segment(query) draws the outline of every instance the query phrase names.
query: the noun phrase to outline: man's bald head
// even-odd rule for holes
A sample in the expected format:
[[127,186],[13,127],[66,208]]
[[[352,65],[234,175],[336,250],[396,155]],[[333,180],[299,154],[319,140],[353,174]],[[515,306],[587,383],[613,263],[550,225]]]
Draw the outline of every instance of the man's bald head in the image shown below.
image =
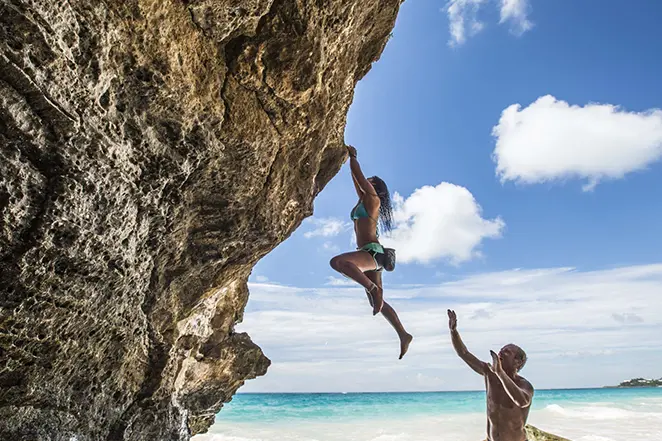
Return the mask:
[[507,370],[511,369],[518,372],[523,368],[527,360],[527,356],[524,350],[518,346],[514,344],[508,344],[501,349],[499,354],[502,360],[503,367]]

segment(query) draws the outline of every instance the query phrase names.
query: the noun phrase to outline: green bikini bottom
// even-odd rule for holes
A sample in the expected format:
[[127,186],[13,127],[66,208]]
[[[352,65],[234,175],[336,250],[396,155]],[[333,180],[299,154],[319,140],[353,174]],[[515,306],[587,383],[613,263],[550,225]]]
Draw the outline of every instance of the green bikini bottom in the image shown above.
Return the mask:
[[375,263],[375,270],[380,272],[383,268],[383,265],[379,262],[384,254],[385,253],[384,249],[382,245],[376,242],[371,242],[357,249],[360,251],[365,251],[369,253],[372,257]]

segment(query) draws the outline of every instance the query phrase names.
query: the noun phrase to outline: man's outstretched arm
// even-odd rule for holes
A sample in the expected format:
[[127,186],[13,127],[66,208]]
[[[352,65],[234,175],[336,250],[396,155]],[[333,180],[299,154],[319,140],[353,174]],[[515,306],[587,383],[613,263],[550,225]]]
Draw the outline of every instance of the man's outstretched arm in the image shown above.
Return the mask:
[[524,378],[518,377],[518,384],[511,377],[506,374],[501,365],[500,356],[490,350],[493,360],[492,365],[488,365],[488,368],[497,375],[504,388],[514,404],[521,408],[527,407],[531,405],[533,394],[533,386],[526,380]]
[[457,330],[457,317],[454,311],[448,309],[449,325],[453,346],[456,352],[461,359],[478,374],[485,375],[488,369],[488,364],[480,360],[475,356],[469,352],[461,339],[458,331]]

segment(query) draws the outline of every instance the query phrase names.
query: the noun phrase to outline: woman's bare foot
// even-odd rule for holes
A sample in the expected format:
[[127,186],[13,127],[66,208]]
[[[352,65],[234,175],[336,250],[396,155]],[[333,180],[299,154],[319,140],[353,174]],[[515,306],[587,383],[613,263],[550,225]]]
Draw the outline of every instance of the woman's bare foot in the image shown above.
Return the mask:
[[373,307],[373,316],[378,314],[382,309],[384,303],[383,298],[383,289],[379,286],[377,284],[373,284],[373,285],[368,292],[370,302]]
[[400,337],[400,341],[401,351],[399,358],[400,359],[402,359],[408,350],[410,344],[413,339],[413,336],[407,333],[404,336]]

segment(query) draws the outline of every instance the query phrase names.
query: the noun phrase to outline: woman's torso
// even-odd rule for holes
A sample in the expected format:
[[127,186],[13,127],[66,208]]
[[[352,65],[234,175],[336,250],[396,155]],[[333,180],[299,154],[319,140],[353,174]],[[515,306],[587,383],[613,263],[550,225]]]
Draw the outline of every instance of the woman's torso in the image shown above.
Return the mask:
[[357,241],[357,246],[361,247],[369,243],[379,243],[377,227],[377,222],[379,211],[379,202],[365,204],[362,199],[359,201],[352,210],[350,216],[354,223],[354,229]]

